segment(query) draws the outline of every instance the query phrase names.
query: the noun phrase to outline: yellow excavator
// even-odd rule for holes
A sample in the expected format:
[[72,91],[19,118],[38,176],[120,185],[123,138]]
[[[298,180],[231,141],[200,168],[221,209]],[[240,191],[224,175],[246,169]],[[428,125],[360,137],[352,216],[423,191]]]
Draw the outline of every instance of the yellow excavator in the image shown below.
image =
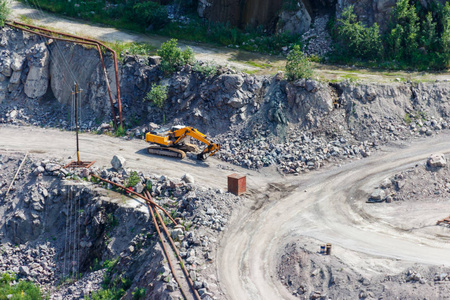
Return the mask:
[[196,145],[188,143],[188,137],[191,137],[207,145],[207,147],[201,152],[197,154],[197,159],[205,161],[210,156],[216,153],[220,149],[220,145],[211,141],[202,133],[193,127],[183,126],[173,126],[170,130],[166,130],[161,132],[148,132],[145,136],[146,141],[155,144],[147,148],[148,153],[153,154],[178,158],[182,159],[186,157],[186,152],[199,152],[200,150]]

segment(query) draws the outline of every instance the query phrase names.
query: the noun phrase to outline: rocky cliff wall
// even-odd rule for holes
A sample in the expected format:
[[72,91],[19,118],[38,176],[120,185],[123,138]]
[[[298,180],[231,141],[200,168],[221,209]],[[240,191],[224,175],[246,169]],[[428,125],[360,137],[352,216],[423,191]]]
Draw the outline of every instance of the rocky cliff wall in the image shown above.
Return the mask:
[[[5,27],[1,29],[0,58],[0,103],[6,99],[15,99],[24,98],[36,101],[46,95],[47,98],[56,99],[61,105],[70,105],[75,81],[81,90],[81,102],[98,114],[108,114],[110,105],[107,93],[105,80],[97,50],[92,48],[87,48],[74,44],[44,39],[36,35],[26,33],[18,30]],[[105,54],[105,62],[107,66],[109,79],[112,89],[115,88],[112,60]],[[113,90],[114,98],[117,93]]]
[[[415,128],[409,128],[404,120],[406,115],[427,114],[424,121],[431,122],[433,117],[436,122],[425,126],[434,128],[435,123],[443,124],[450,116],[450,83],[373,84],[340,82],[332,85],[312,80],[301,80],[291,83],[284,81],[282,73],[275,76],[255,76],[237,72],[227,68],[219,68],[215,74],[210,76],[193,70],[188,66],[169,77],[164,77],[157,59],[137,56],[126,56],[119,66],[123,111],[126,126],[130,127],[148,122],[163,123],[163,113],[167,122],[196,126],[213,135],[224,133],[237,126],[244,128],[261,127],[283,138],[283,128],[290,125],[303,129],[314,129],[331,133],[329,123],[334,120],[351,132],[356,139],[377,139],[371,132],[395,131],[397,126],[407,132]],[[107,95],[105,82],[96,50],[62,43],[47,43],[39,38],[10,29],[3,29],[1,33],[0,64],[0,90],[3,107],[13,107],[19,98],[24,104],[47,102],[39,106],[40,110],[57,105],[55,113],[42,112],[42,119],[64,126],[70,114],[70,100],[73,78],[77,78],[82,89],[84,128],[92,127],[104,120],[108,122],[111,118],[111,108]],[[153,84],[167,85],[169,94],[162,111],[143,99]],[[111,83],[113,78],[111,59],[106,57]],[[416,131],[424,126],[417,123]],[[17,112],[12,115],[17,117]]]

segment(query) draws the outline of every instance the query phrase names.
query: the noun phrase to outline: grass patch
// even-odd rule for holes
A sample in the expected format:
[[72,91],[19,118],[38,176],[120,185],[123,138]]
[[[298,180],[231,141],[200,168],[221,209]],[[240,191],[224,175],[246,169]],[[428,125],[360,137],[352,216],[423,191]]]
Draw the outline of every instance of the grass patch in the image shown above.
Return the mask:
[[111,48],[119,54],[123,52],[128,52],[129,55],[156,55],[157,47],[145,43],[129,42],[113,42],[115,43],[108,42],[104,42],[104,44]]

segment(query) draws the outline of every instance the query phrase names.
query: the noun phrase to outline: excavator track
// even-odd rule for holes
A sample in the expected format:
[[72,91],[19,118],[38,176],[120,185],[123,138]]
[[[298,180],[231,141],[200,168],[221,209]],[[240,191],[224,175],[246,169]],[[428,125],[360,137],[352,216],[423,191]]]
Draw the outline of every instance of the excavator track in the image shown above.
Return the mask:
[[175,148],[169,147],[152,146],[147,148],[147,152],[150,154],[154,154],[156,155],[172,157],[182,159],[184,159],[186,155],[184,151]]

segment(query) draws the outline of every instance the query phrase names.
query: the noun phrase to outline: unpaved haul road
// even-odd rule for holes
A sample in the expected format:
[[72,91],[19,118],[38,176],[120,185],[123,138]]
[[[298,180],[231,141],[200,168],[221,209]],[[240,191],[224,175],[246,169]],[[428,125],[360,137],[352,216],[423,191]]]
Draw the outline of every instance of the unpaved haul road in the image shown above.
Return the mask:
[[[235,172],[249,175],[248,183],[250,188],[257,188],[266,181],[273,180],[270,175],[262,176],[253,171],[232,166],[232,170],[224,170],[220,165],[227,165],[211,156],[204,162],[193,159],[187,159],[181,160],[150,155],[145,151],[149,144],[142,140],[129,140],[101,135],[82,133],[80,137],[80,155],[82,161],[96,161],[95,166],[102,167],[110,167],[111,158],[115,155],[120,155],[126,159],[126,167],[151,173],[164,175],[173,178],[179,178],[188,173],[193,176],[197,184],[202,186],[226,189],[227,183],[227,176]],[[0,126],[0,151],[15,151],[26,152],[39,157],[60,159],[61,163],[65,164],[76,158],[76,152],[75,133],[53,129],[45,129],[29,126]],[[257,183],[250,178],[258,179]]]
[[[364,256],[390,260],[399,260],[404,263],[415,262],[429,264],[450,266],[450,234],[446,228],[435,226],[436,235],[422,236],[393,227],[387,223],[381,223],[365,213],[364,206],[375,205],[365,203],[370,192],[385,178],[417,162],[422,162],[433,152],[449,153],[450,149],[450,135],[442,134],[437,137],[416,142],[408,146],[386,148],[371,157],[327,170],[289,178],[284,185],[287,191],[293,189],[289,196],[276,199],[270,198],[261,205],[252,205],[260,208],[256,210],[249,208],[234,215],[232,223],[221,242],[220,250],[217,256],[217,274],[225,295],[229,299],[296,299],[280,283],[276,273],[276,264],[279,260],[283,249],[288,242],[298,240],[301,236],[317,239],[317,251],[321,243],[333,243],[333,254],[351,265],[352,256],[349,252]],[[432,227],[439,218],[446,217],[450,211],[437,211],[435,217],[427,221]]]
[[[420,140],[408,145],[386,147],[371,157],[346,164],[341,167],[334,167],[296,177],[281,178],[273,169],[265,169],[260,173],[233,167],[239,172],[247,174],[247,181],[255,200],[243,204],[242,208],[234,211],[230,224],[221,240],[217,258],[217,273],[221,288],[227,299],[289,299],[294,297],[278,282],[275,270],[281,251],[288,242],[304,237],[317,239],[317,245],[327,242],[333,243],[333,254],[348,263],[352,258],[349,253],[359,253],[364,258],[374,257],[389,260],[450,266],[450,245],[447,241],[450,237],[446,228],[435,226],[435,234],[422,235],[402,230],[385,222],[380,222],[365,212],[367,196],[381,180],[418,162],[423,162],[432,152],[450,153],[450,133],[442,133],[436,137]],[[128,141],[103,135],[80,134],[81,156],[82,160],[96,160],[98,166],[108,166],[113,154],[119,154],[127,158],[127,167],[179,178],[185,173],[191,173],[198,183],[207,187],[226,188],[226,178],[231,172],[220,168],[224,163],[212,158],[203,163],[188,159],[184,161],[156,157],[145,154],[146,142],[136,140]],[[74,133],[33,127],[0,126],[0,151],[29,151],[32,155],[46,157],[60,157],[62,163],[67,162],[69,156],[74,157],[75,149]],[[438,219],[447,216],[448,212],[439,211],[429,222],[432,226]]]

